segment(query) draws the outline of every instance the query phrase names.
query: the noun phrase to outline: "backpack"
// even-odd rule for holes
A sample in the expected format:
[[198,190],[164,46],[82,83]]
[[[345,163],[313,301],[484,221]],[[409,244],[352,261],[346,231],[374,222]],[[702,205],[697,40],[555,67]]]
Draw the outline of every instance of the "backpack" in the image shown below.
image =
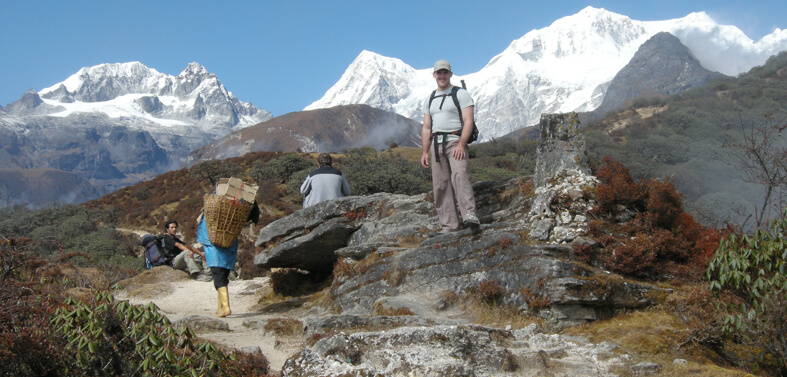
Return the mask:
[[[464,121],[462,116],[462,112],[460,106],[457,96],[457,92],[460,87],[454,86],[453,87],[450,94],[457,109],[459,113],[460,121],[462,127],[458,130],[449,134],[460,135],[464,127]],[[478,138],[479,132],[475,122],[475,116],[473,122],[473,129],[470,137],[468,141],[468,144],[475,142]],[[429,103],[427,108],[431,110],[431,104],[434,99],[438,97],[435,89],[432,93],[430,97]],[[462,85],[462,88],[466,90],[466,86],[464,80],[460,80]]]
[[163,244],[162,237],[149,234],[145,234],[142,238],[141,244],[144,248],[145,264],[146,269],[162,265],[168,264],[168,260],[166,254]]

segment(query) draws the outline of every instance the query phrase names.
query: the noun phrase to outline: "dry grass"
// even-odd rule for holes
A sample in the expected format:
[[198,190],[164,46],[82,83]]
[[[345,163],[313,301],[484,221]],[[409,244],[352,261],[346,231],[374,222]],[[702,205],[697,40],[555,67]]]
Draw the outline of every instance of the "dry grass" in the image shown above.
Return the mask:
[[393,308],[379,302],[372,305],[373,314],[377,316],[400,316],[415,315],[408,307]]
[[300,335],[303,331],[303,325],[300,321],[290,318],[270,318],[264,326],[264,330],[272,332],[277,336],[291,336]]
[[524,328],[534,323],[540,323],[541,319],[522,313],[516,308],[505,305],[490,304],[481,297],[474,294],[466,297],[458,297],[455,293],[447,294],[445,292],[440,296],[450,303],[462,302],[462,308],[472,315],[474,324],[500,328],[504,328],[509,325],[514,329]]
[[401,247],[412,248],[416,248],[427,238],[423,234],[429,233],[428,230],[422,230],[422,234],[413,234],[401,237],[396,240],[397,244]]
[[412,147],[403,147],[399,146],[387,151],[378,152],[381,154],[392,155],[397,155],[409,161],[414,162],[419,162],[421,157],[421,149]]
[[384,279],[390,286],[395,287],[399,286],[404,278],[408,275],[408,272],[400,269],[396,266],[394,266],[384,274]]
[[664,355],[673,359],[679,357],[672,354],[671,345],[677,344],[677,342],[687,330],[686,326],[673,316],[663,311],[647,310],[649,311],[639,311],[622,315],[606,321],[600,321],[590,324],[566,330],[565,334],[571,334],[576,331],[582,331],[583,335],[588,337],[594,342],[600,342],[606,340],[612,340],[617,344],[623,346],[634,355],[649,355],[653,356]]
[[[620,346],[619,352],[632,355],[637,360],[645,360],[657,363],[663,367],[658,376],[750,376],[750,374],[731,369],[725,369],[714,364],[704,350],[692,347],[678,348],[689,330],[686,325],[665,309],[652,309],[627,313],[611,319],[565,329],[562,334],[586,337],[593,343],[610,342]],[[674,359],[682,359],[689,360],[689,364],[681,365],[673,364]],[[629,376],[631,372],[619,371],[622,376]]]
[[[755,375],[744,372],[730,369],[726,369],[712,364],[704,364],[689,362],[683,365],[676,365],[671,362],[661,365],[661,370],[652,376],[667,377],[684,377],[688,376],[697,377],[750,377]],[[614,372],[618,372],[621,377],[636,376],[628,370],[623,370],[619,371],[611,370]]]

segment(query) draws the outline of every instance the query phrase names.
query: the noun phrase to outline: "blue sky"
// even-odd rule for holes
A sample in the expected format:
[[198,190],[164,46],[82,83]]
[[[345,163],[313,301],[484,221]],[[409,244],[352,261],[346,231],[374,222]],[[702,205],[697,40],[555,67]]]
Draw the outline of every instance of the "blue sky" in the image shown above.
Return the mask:
[[198,62],[214,73],[237,98],[272,112],[276,116],[301,109],[320,98],[339,78],[346,68],[363,49],[400,59],[417,69],[429,68],[438,59],[450,60],[457,75],[479,71],[493,57],[530,30],[546,27],[559,18],[574,14],[587,6],[602,8],[643,21],[681,18],[692,12],[705,11],[718,23],[735,25],[755,41],[777,28],[787,28],[787,8],[782,1],[690,1],[686,0],[636,1],[432,1],[297,1],[146,1],[26,1],[0,0],[0,105],[4,106],[16,100],[29,89],[40,90],[63,80],[83,67],[106,63],[138,61],[165,74],[177,75],[191,62]]

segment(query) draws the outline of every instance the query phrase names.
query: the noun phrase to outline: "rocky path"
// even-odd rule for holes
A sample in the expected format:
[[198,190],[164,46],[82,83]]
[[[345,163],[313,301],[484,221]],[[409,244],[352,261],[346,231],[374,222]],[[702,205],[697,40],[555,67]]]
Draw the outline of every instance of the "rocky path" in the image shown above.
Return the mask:
[[[274,315],[257,313],[249,309],[258,302],[259,294],[268,283],[268,278],[259,278],[252,280],[231,281],[229,285],[230,304],[233,314],[224,318],[216,318],[214,311],[217,307],[217,295],[212,282],[200,282],[187,278],[185,273],[165,267],[158,267],[120,284],[125,287],[115,295],[118,299],[127,300],[133,304],[146,305],[151,302],[158,306],[162,314],[166,315],[172,322],[183,320],[207,322],[207,326],[195,330],[198,336],[226,346],[247,351],[258,348],[268,360],[273,372],[278,373],[281,369],[284,361],[302,348],[301,339],[278,337],[257,325],[271,318],[281,318],[281,314]],[[213,330],[222,327],[222,323],[228,324],[228,329]]]

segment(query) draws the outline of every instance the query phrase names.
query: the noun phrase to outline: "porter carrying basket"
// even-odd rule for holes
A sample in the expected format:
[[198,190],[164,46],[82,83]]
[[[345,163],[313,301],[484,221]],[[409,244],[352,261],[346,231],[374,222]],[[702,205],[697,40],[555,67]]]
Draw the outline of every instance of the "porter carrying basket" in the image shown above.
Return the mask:
[[245,224],[252,209],[252,203],[240,201],[233,197],[221,195],[209,195],[204,195],[204,211],[207,230],[209,238],[212,244],[220,248],[228,248],[233,245]]

